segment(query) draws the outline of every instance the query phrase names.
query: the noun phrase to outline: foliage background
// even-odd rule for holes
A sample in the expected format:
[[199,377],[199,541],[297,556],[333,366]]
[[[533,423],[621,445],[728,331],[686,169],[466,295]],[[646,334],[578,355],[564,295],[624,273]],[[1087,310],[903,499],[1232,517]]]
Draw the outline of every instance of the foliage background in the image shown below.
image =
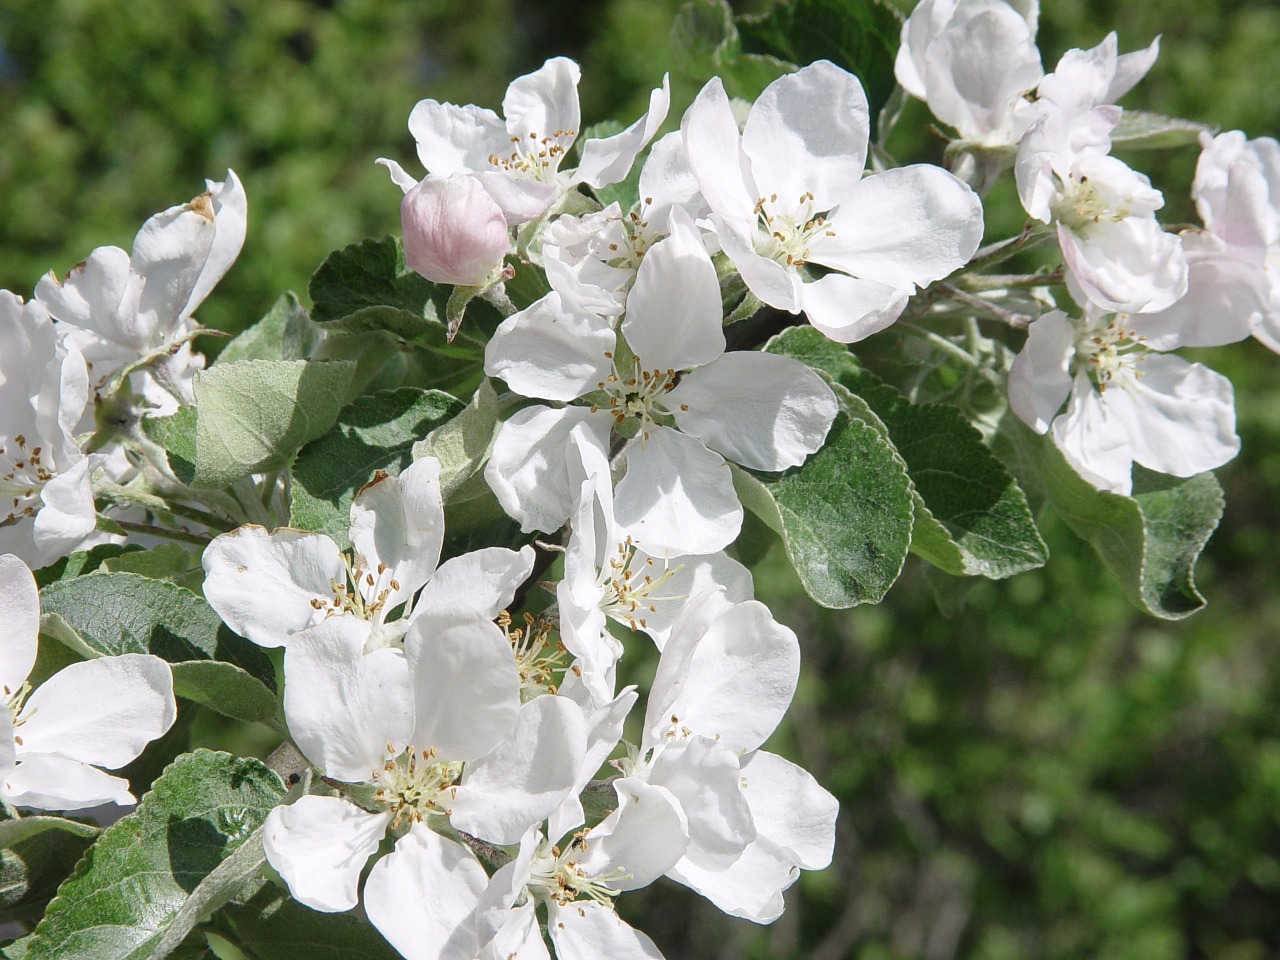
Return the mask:
[[[1050,515],[1042,527],[1053,554],[1047,567],[1001,583],[976,584],[960,617],[941,616],[921,565],[912,565],[880,606],[833,614],[810,605],[775,552],[757,572],[757,592],[803,639],[806,671],[792,717],[774,745],[806,766],[843,801],[835,865],[794,888],[786,915],[769,929],[730,919],[671,883],[621,903],[671,958],[1107,958],[1257,960],[1280,953],[1280,608],[1271,565],[1280,539],[1280,397],[1275,356],[1249,342],[1202,356],[1236,382],[1243,454],[1221,471],[1228,510],[1198,569],[1209,609],[1184,623],[1166,624],[1138,616],[1090,552]],[[664,70],[678,68],[667,40],[677,0],[428,0],[131,0],[2,0],[0,14],[0,285],[27,295],[45,270],[65,271],[97,244],[128,246],[140,222],[235,167],[251,199],[250,232],[240,261],[200,313],[206,323],[238,330],[262,314],[283,288],[305,292],[308,274],[332,248],[398,229],[398,193],[372,158],[391,155],[417,170],[404,119],[421,96],[497,106],[507,81],[559,53],[582,62],[584,119],[636,116]],[[1163,32],[1161,59],[1125,103],[1263,135],[1280,135],[1280,101],[1264,92],[1280,73],[1280,9],[1267,0],[1045,0],[1039,41],[1048,69],[1066,47],[1094,45],[1111,28],[1129,50]],[[1167,192],[1169,221],[1194,217],[1185,192],[1196,156],[1192,150],[1127,157]],[[936,159],[942,141],[926,132],[927,112],[914,105],[891,144],[901,159]],[[1016,228],[1022,215],[1010,195],[990,219],[992,232]],[[677,115],[697,87],[687,77],[676,82]]]

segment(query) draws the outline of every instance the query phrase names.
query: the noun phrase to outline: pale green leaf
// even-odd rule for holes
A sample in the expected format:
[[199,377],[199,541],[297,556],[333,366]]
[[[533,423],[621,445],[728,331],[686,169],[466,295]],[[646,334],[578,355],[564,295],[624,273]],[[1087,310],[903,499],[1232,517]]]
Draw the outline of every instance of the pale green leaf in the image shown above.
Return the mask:
[[1197,145],[1202,133],[1213,134],[1214,128],[1207,124],[1150,112],[1125,109],[1117,125],[1111,133],[1111,139],[1117,148],[1134,149],[1161,149]]
[[268,313],[230,341],[217,357],[216,365],[245,360],[295,360],[308,358],[322,336],[293,292],[287,292],[279,297]]

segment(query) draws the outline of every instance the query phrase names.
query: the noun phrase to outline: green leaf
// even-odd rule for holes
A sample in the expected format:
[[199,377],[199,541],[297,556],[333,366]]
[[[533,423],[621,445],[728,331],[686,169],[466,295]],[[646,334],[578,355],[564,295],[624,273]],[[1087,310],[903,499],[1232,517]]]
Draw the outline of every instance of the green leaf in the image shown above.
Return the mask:
[[487,457],[500,421],[501,412],[497,397],[488,379],[482,382],[470,401],[463,410],[429,432],[425,437],[413,444],[411,457],[415,460],[428,456],[435,456],[441,464],[440,477],[443,497],[446,502],[469,480],[474,476]]
[[60,830],[82,838],[92,838],[102,831],[99,827],[55,816],[32,815],[0,820],[0,848],[10,848],[27,839],[48,830]]
[[802,465],[779,474],[766,474],[733,467],[735,486],[743,504],[781,536],[787,553],[808,595],[823,607],[842,608],[880,600],[901,571],[911,538],[912,506],[909,481],[899,457],[877,427],[840,410],[822,448]]
[[254,960],[297,960],[300,956],[312,960],[400,960],[400,956],[368,922],[351,913],[340,914],[320,913],[309,909],[275,890],[264,888],[246,904],[230,904],[219,916],[229,927],[239,948]]
[[253,835],[286,792],[279,778],[258,761],[200,749],[177,759],[156,781],[136,810],[106,830],[59,890],[27,946],[26,960],[146,960],[177,918],[201,882]]
[[886,0],[781,0],[762,16],[741,16],[736,23],[745,53],[772,56],[801,67],[823,58],[858,76],[867,94],[873,127],[879,114],[895,89],[894,62],[900,41],[902,15]]
[[849,351],[808,326],[792,328],[772,339],[765,350],[798,358],[864,400],[884,425],[889,438],[907,466],[916,505],[911,550],[953,576],[977,575],[998,580],[1045,564],[1048,552],[1034,521],[1025,494],[1008,471],[983,443],[981,436],[953,406],[911,403],[891,386],[860,366]]
[[197,414],[195,407],[185,406],[179,408],[174,414],[164,417],[146,417],[141,422],[142,433],[164,450],[171,470],[176,478],[183,483],[190,484],[194,478],[196,459]]
[[349,245],[330,254],[312,275],[308,291],[313,302],[312,318],[320,324],[335,321],[369,308],[396,308],[422,320],[434,313],[429,305],[437,287],[407,267],[399,239],[388,237],[372,238]]
[[229,342],[214,363],[221,364],[245,360],[291,360],[306,359],[321,339],[320,333],[293,292],[287,292],[279,297],[268,313]]
[[1116,147],[1128,149],[1164,149],[1198,144],[1201,133],[1211,133],[1215,130],[1211,125],[1151,112],[1124,109],[1118,124],[1111,133],[1111,139]]
[[402,388],[358,398],[339,413],[336,424],[327,434],[304,447],[292,468],[293,498],[289,523],[301,529],[323,532],[343,546],[347,545],[350,506],[356,492],[371,480],[378,469],[397,473],[412,463],[414,444],[465,409],[460,401],[443,392]]
[[42,588],[58,580],[71,579],[96,570],[109,559],[123,555],[125,553],[142,551],[142,546],[135,544],[125,545],[110,543],[98,545],[87,551],[77,551],[47,566],[33,571],[38,587]]
[[[52,583],[41,591],[42,629],[89,657],[117,655],[130,652],[155,654],[173,665],[175,693],[235,719],[261,721],[276,713],[274,667],[260,648],[230,631],[203,598],[175,584],[131,573],[96,573],[89,576]],[[68,637],[62,627],[74,632]]]
[[679,10],[672,26],[672,44],[673,60],[688,78],[698,83],[719,75],[728,95],[752,101],[775,79],[793,70],[792,64],[766,54],[744,52],[732,9],[726,0],[691,0]]
[[300,447],[324,433],[333,425],[355,368],[347,361],[270,361],[253,360],[219,365],[195,374],[193,386],[197,409],[195,485],[222,488],[252,473],[283,467]]
[[67,829],[43,829],[6,845],[0,852],[0,923],[23,919],[32,923],[43,915],[46,903],[52,898],[59,885],[65,880],[92,842],[92,838]]
[[1150,615],[1169,620],[1182,619],[1200,610],[1206,602],[1194,585],[1194,565],[1221,518],[1224,505],[1222,489],[1211,472],[1183,479],[1156,473],[1134,464],[1131,497],[1097,489],[1074,470],[1048,436],[1040,437],[1014,418],[1007,418],[1002,437],[1013,441],[1023,469],[1033,471],[1050,503],[1077,535],[1090,543],[1134,604]]
[[193,568],[198,569],[199,565],[192,552],[175,543],[164,543],[150,549],[129,551],[103,561],[100,568],[106,572],[131,572],[152,578],[179,582],[187,578]]

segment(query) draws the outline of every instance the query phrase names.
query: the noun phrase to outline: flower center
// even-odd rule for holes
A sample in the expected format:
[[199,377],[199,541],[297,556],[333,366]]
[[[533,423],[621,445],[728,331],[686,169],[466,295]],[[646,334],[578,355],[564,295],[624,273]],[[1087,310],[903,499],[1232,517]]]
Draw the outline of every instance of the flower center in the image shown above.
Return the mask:
[[[635,356],[631,374],[622,374],[618,369],[615,360],[613,370],[606,380],[597,382],[597,387],[606,393],[608,398],[607,405],[618,427],[633,419],[638,421],[642,430],[652,425],[669,425],[671,417],[663,401],[665,394],[672,390],[678,381],[678,373],[673,369],[662,370],[658,369],[648,370],[643,369],[640,358]],[[612,362],[615,356],[611,353],[605,354]],[[592,411],[599,409],[598,405],[592,405]]]
[[760,228],[755,238],[755,250],[759,254],[787,266],[802,267],[809,261],[811,244],[815,236],[836,236],[824,216],[814,211],[815,197],[810,191],[800,196],[793,210],[783,211],[777,207],[778,194],[757,200],[754,211]]
[[1061,192],[1052,205],[1052,212],[1055,218],[1072,230],[1078,232],[1089,226],[1104,221],[1121,222],[1132,214],[1133,198],[1117,195],[1115,191],[1105,189],[1086,175],[1078,174],[1073,171],[1062,184]]
[[[28,720],[30,716],[18,719],[27,698],[33,689],[29,681],[24,680],[20,687],[15,691],[11,691],[7,685],[0,687],[0,691],[7,700],[7,708],[11,724],[15,730]],[[22,739],[15,732],[14,741],[19,747],[23,745]]]
[[1119,314],[1112,317],[1105,327],[1095,326],[1084,331],[1078,338],[1076,344],[1077,356],[1089,365],[1088,369],[1101,394],[1114,382],[1127,388],[1135,384],[1143,375],[1139,365],[1145,358],[1147,351],[1142,345],[1145,338],[1132,329],[1125,327],[1124,323],[1128,318],[1128,314]]
[[347,575],[344,582],[330,581],[331,596],[313,598],[309,603],[314,609],[325,611],[326,618],[338,613],[356,616],[380,624],[384,615],[384,609],[389,598],[400,590],[400,585],[385,562],[379,562],[375,571],[365,570],[349,556],[344,553],[343,560]]
[[656,602],[684,598],[661,596],[657,591],[681,569],[683,565],[672,568],[665,560],[662,571],[657,572],[655,560],[648,556],[638,570],[632,568],[636,553],[631,537],[627,537],[617,544],[614,555],[608,559],[605,572],[608,578],[604,584],[604,594],[599,606],[606,615],[626,623],[633,630],[647,628],[646,612],[657,612]]
[[0,508],[8,507],[7,515],[3,515],[4,521],[12,523],[24,516],[31,516],[40,508],[39,495],[44,485],[53,479],[54,473],[42,463],[42,448],[38,446],[28,448],[26,439],[21,433],[12,438],[12,445],[0,442]]
[[504,630],[511,645],[520,676],[520,698],[523,703],[545,694],[556,694],[558,687],[555,676],[566,669],[567,650],[558,640],[551,640],[550,635],[555,627],[550,621],[524,613],[525,626],[513,628],[510,614],[504,609],[497,619],[498,626]]
[[512,150],[505,156],[491,153],[487,159],[490,164],[505,172],[515,174],[545,182],[553,179],[560,163],[578,134],[576,130],[557,130],[548,136],[531,131],[525,137],[511,136]]
[[456,795],[456,781],[461,776],[462,762],[437,760],[435,747],[418,752],[412,745],[398,755],[394,755],[392,744],[388,743],[388,759],[380,770],[373,771],[371,779],[376,786],[375,798],[394,813],[393,827],[406,819],[412,822],[420,822],[431,816],[447,816],[451,811],[449,805]]
[[585,829],[576,834],[564,851],[544,840],[531,861],[531,872],[527,887],[532,895],[564,905],[577,900],[593,900],[611,908],[619,892],[613,884],[628,877],[625,868],[620,866],[601,876],[590,876],[578,862],[586,850]]

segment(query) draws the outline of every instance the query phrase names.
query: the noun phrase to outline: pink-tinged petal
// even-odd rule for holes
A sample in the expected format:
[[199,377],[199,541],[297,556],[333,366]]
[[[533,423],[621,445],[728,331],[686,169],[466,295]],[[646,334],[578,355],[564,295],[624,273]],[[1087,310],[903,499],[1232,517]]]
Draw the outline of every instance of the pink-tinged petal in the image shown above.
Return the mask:
[[[647,886],[677,863],[688,846],[688,826],[678,800],[667,788],[632,777],[613,781],[619,805],[586,835],[586,849],[577,863],[589,877],[609,877],[609,885],[622,892]],[[625,874],[615,880],[611,874]]]
[[494,442],[484,476],[499,502],[510,516],[519,521],[524,532],[558,530],[570,516],[575,490],[571,490],[565,460],[565,446],[574,427],[583,423],[604,445],[613,422],[610,414],[604,411],[593,413],[586,407],[573,406],[557,409],[544,406],[530,406],[516,412],[503,424]]
[[526,396],[557,401],[571,400],[596,389],[612,371],[612,355],[617,343],[613,327],[605,317],[569,308],[557,292],[551,292],[528,308],[507,318],[497,329],[486,348],[485,370],[488,375],[502,378],[516,392]]
[[434,174],[447,175],[455,173],[480,172],[494,169],[489,158],[494,155],[505,156],[511,146],[504,122],[492,111],[472,105],[460,106],[428,99],[419,101],[409,114],[408,129],[417,142],[417,154],[425,169]]
[[482,866],[468,848],[437,835],[422,823],[415,823],[407,834],[396,842],[395,851],[375,864],[364,889],[364,906],[371,922],[406,960],[471,960],[478,948],[474,926],[474,912],[488,879]]
[[647,776],[649,783],[667,788],[679,802],[688,824],[689,845],[685,852],[685,859],[709,869],[724,868],[731,864],[756,837],[757,829],[741,783],[742,776],[739,756],[734,750],[709,738],[696,736],[690,739],[674,742],[660,749]]
[[540,696],[522,705],[512,734],[492,752],[468,764],[463,781],[452,804],[451,822],[459,829],[499,845],[515,844],[530,827],[542,821],[557,809],[573,787],[583,764],[587,735],[586,722],[578,705],[560,696]]
[[548,929],[559,960],[663,960],[663,955],[645,934],[629,926],[609,907],[594,901],[577,901],[560,906],[554,903],[549,904]]
[[1178,237],[1164,232],[1154,217],[1131,216],[1119,221],[1101,221],[1077,233],[1059,222],[1057,230],[1064,261],[1070,272],[1069,279],[1074,281],[1087,299],[1108,312],[1152,312],[1168,308],[1186,293],[1188,281],[1188,267]]
[[665,648],[653,684],[645,720],[645,744],[654,744],[688,735],[699,735],[720,740],[726,747],[739,752],[755,749],[772,733],[789,706],[799,674],[799,645],[794,633],[774,619],[766,606],[753,600],[726,607],[713,595],[696,601],[720,608],[719,614],[709,621],[695,614],[677,621]]
[[[439,461],[433,457],[426,457],[413,463],[394,478],[382,474],[358,492],[350,509],[350,537],[365,575],[374,577],[373,585],[363,582],[357,586],[368,600],[380,600],[388,611],[414,594],[435,572],[442,546],[445,523],[439,476]],[[381,573],[383,563],[389,570]]]
[[536,71],[518,78],[509,85],[502,103],[509,137],[519,137],[526,149],[533,150],[541,146],[544,138],[552,138],[567,148],[580,132],[580,112],[577,88],[581,72],[575,62],[563,57],[555,57],[548,60]]
[[966,264],[978,247],[984,230],[981,200],[967,184],[941,168],[924,163],[885,171],[862,179],[829,218],[828,232],[813,238],[808,259],[849,274],[909,291],[944,277]]
[[750,160],[752,173],[761,198],[776,194],[783,209],[802,206],[807,196],[812,194],[815,211],[825,211],[845,201],[863,174],[870,131],[869,108],[861,83],[855,76],[823,59],[770,83],[752,106],[742,134],[742,149]]
[[405,192],[400,209],[405,262],[409,268],[433,283],[478,287],[488,286],[501,268],[509,246],[509,232],[505,213],[476,177],[464,174],[429,175]]
[[1248,337],[1270,308],[1266,273],[1258,265],[1235,258],[1225,251],[1187,248],[1184,238],[1188,267],[1188,290],[1184,296],[1163,311],[1130,315],[1128,325],[1143,337],[1146,346],[1154,350],[1171,350],[1180,347],[1217,346],[1240,341]]
[[241,182],[233,170],[228,169],[226,179],[219,183],[206,180],[206,186],[214,213],[215,235],[195,285],[181,314],[182,320],[191,315],[231,267],[242,249],[247,227],[247,198]]
[[741,768],[743,786],[755,825],[760,835],[792,853],[797,864],[805,869],[823,869],[830,864],[834,845],[835,824],[839,808],[838,801],[804,769],[779,756],[759,750]]
[[646,430],[642,438],[634,439],[626,450],[627,472],[616,488],[615,501],[616,520],[651,552],[679,554],[712,554],[734,541],[741,527],[743,515],[728,466],[720,455],[707,449],[699,440],[666,427],[657,426]]
[[664,648],[674,624],[689,601],[711,590],[723,590],[730,603],[754,598],[753,582],[750,570],[723,552],[702,556],[687,556],[667,558],[652,557],[638,549],[632,562],[632,569],[642,569],[655,578],[664,575],[668,577],[655,593],[661,596],[649,596],[650,607],[643,611],[644,622],[640,628],[651,637],[660,651]]
[[755,252],[754,241],[757,228],[751,219],[713,214],[710,219],[721,247],[737,268],[748,288],[767,305],[798,314],[803,297],[802,290],[803,282],[797,272]]
[[824,381],[806,365],[792,358],[751,351],[728,353],[686,375],[665,400],[681,430],[702,440],[709,448],[749,468],[778,472],[799,464],[821,447],[838,409],[834,395]]
[[397,650],[383,648],[364,653],[371,625],[357,617],[335,616],[295,636],[286,647],[284,709],[290,732],[300,751],[328,776],[351,783],[369,780],[387,758],[386,747],[388,741],[396,753],[407,745],[413,726],[414,704],[405,657]]
[[803,309],[811,325],[833,341],[847,343],[859,341],[886,328],[898,319],[910,298],[910,291],[872,280],[859,279],[838,273],[831,273],[814,281],[802,285]]
[[170,666],[158,657],[141,654],[126,654],[70,664],[33,691],[19,715],[19,758],[37,754],[51,754],[116,770],[135,759],[149,743],[170,729],[176,714]]
[[334,596],[333,583],[345,584],[347,572],[336,544],[325,535],[285,528],[269,534],[263,526],[247,525],[215,538],[205,551],[202,562],[206,575],[203,587],[205,597],[232,630],[263,647],[281,647],[290,636],[324,619],[324,610],[314,607],[312,600],[328,605]]
[[1075,325],[1060,311],[1052,311],[1031,322],[1025,344],[1012,363],[1008,383],[1009,406],[1021,420],[1038,433],[1045,434],[1071,390],[1070,361],[1074,355]]
[[404,637],[416,707],[412,744],[420,750],[436,747],[442,760],[471,761],[487,754],[509,736],[518,719],[520,678],[511,647],[504,633],[494,623],[481,621],[448,625],[439,629],[426,618],[418,618]]
[[44,810],[82,810],[107,804],[130,805],[136,802],[125,779],[113,776],[79,761],[48,755],[26,757],[5,775],[0,791],[6,801],[15,806]]
[[683,117],[681,127],[691,168],[712,211],[730,217],[751,217],[759,194],[749,169],[749,162],[742,150],[739,129],[720,79],[714,76],[702,89]]
[[450,621],[492,620],[511,603],[517,590],[531,574],[535,556],[532,547],[526,546],[519,551],[499,547],[485,548],[452,558],[440,567],[420,595],[414,607],[412,619],[429,618],[432,626]]
[[25,563],[13,554],[0,555],[0,621],[4,626],[4,643],[0,647],[0,689],[6,700],[17,692],[30,673],[37,655],[40,614],[39,594],[33,575]]
[[358,901],[357,887],[364,865],[377,850],[392,819],[391,812],[371,813],[342,798],[325,796],[303,796],[291,805],[275,807],[268,815],[263,828],[263,845],[267,861],[284,878],[294,899],[319,912],[342,912],[353,908]]
[[582,156],[576,174],[576,180],[597,188],[618,182],[624,179],[630,171],[638,154],[653,137],[665,119],[670,105],[670,89],[669,76],[664,74],[662,86],[651,91],[647,112],[625,130],[608,138],[586,140],[582,147]]
[[1115,413],[1108,410],[1085,373],[1076,374],[1066,411],[1052,422],[1051,431],[1054,443],[1077,472],[1098,488],[1126,495],[1131,491],[1132,457],[1128,434],[1125,425]]
[[1200,364],[1190,364],[1177,356],[1151,354],[1141,360],[1141,378],[1133,390],[1108,390],[1102,399],[1127,425],[1133,459],[1152,470],[1179,477],[1188,477],[1220,466],[1237,456],[1240,442],[1235,430],[1233,386],[1227,378]]
[[627,298],[627,312],[620,328],[643,370],[682,370],[708,363],[724,352],[723,315],[719,285],[715,269],[694,227],[687,224],[677,227],[672,234],[651,247],[639,267],[635,283]]
[[193,292],[212,249],[216,233],[214,205],[209,194],[201,194],[188,203],[172,207],[155,215],[145,222],[135,237],[131,257],[131,269],[146,280],[139,304],[140,313],[154,313],[157,321],[155,336],[163,342],[173,335]]
[[762,836],[748,846],[740,858],[724,870],[710,870],[702,868],[688,860],[683,860],[667,875],[704,896],[726,914],[766,924],[774,921],[784,910],[783,892],[799,878],[799,869],[791,853]]

